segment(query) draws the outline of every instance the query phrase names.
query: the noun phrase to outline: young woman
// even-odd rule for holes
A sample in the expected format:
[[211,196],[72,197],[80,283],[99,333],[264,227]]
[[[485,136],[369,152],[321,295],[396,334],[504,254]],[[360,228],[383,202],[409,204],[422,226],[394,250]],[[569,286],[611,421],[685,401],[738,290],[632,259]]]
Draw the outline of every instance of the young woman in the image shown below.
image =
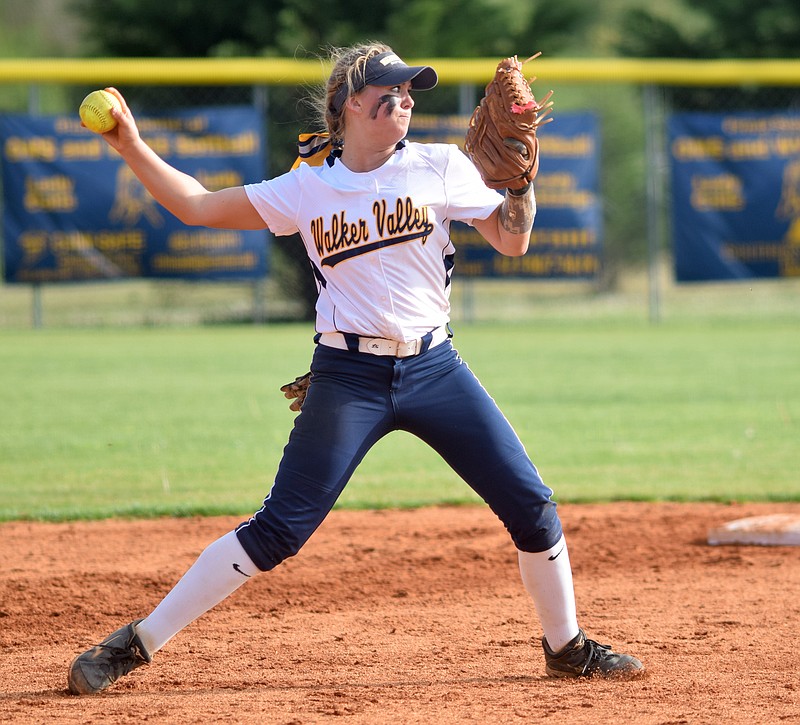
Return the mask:
[[103,135],[155,198],[186,224],[220,228],[269,229],[278,236],[300,232],[319,288],[311,385],[288,441],[272,487],[258,512],[231,532],[209,545],[185,575],[147,617],[130,623],[72,661],[68,686],[75,695],[99,692],[153,657],[173,636],[252,577],[295,555],[325,518],[363,457],[379,439],[394,430],[406,430],[426,442],[484,499],[506,527],[518,552],[522,581],[533,600],[542,625],[546,673],[559,677],[640,675],[641,662],[588,639],[578,625],[569,557],[551,490],[543,482],[513,428],[452,346],[448,327],[450,282],[455,250],[448,233],[453,219],[469,223],[502,255],[518,256],[527,252],[535,211],[532,187],[504,196],[486,187],[469,159],[455,145],[406,143],[413,105],[412,91],[431,89],[438,81],[431,67],[409,67],[385,45],[371,43],[336,51],[320,110],[329,134],[331,152],[320,166],[303,163],[284,175],[252,185],[209,192],[199,182],[168,165],[143,142],[121,94],[117,128]]

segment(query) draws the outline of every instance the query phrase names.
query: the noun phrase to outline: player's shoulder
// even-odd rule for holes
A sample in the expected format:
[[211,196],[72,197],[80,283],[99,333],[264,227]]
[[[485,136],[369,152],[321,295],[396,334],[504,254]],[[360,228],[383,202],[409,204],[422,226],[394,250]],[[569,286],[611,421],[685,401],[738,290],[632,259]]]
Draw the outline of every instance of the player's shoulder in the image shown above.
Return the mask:
[[463,155],[459,147],[455,144],[435,142],[415,142],[406,142],[406,147],[409,153],[413,154],[421,158],[436,160],[445,160],[453,157],[457,155]]
[[285,189],[290,188],[301,188],[313,178],[317,178],[323,174],[324,170],[323,166],[313,165],[302,163],[297,166],[282,173],[264,182],[273,186],[279,186]]
[[313,176],[320,176],[331,166],[326,162],[314,165],[303,162],[288,171],[287,174],[293,178],[301,180]]
[[426,168],[433,171],[440,176],[458,172],[467,158],[460,148],[455,144],[431,142],[427,143],[412,142],[407,144],[407,152],[419,168]]

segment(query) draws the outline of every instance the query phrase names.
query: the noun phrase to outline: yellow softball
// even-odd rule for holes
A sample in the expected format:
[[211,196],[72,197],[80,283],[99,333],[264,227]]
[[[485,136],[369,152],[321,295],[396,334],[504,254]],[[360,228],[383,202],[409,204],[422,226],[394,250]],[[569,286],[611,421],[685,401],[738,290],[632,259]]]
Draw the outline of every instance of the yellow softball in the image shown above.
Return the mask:
[[113,94],[104,90],[99,90],[89,93],[80,104],[79,113],[81,120],[88,129],[96,133],[105,133],[113,129],[118,124],[111,114],[111,108],[121,109],[119,101]]

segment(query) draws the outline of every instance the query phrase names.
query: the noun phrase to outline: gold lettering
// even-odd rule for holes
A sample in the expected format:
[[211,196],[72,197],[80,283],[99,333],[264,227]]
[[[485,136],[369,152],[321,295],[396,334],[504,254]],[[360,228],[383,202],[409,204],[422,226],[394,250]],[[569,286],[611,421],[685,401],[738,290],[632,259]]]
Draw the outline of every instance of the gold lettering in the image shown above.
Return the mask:
[[592,135],[586,134],[573,137],[567,137],[556,134],[545,134],[540,140],[541,151],[548,156],[571,157],[577,158],[590,156],[594,153],[595,147],[595,141]]
[[728,158],[735,159],[765,159],[769,158],[769,142],[764,138],[747,138],[749,139],[734,140],[730,141],[726,150]]
[[257,267],[257,258],[255,253],[244,251],[237,254],[233,253],[222,255],[205,255],[201,254],[181,255],[157,254],[152,259],[153,269],[162,272],[207,272],[211,270],[251,270]]
[[792,157],[800,154],[800,136],[779,136],[773,139],[773,144],[776,155],[780,157]]
[[534,226],[531,236],[530,246],[535,247],[580,248],[588,248],[597,244],[597,238],[594,230],[589,228],[550,228],[538,229]]
[[19,244],[24,252],[24,259],[23,264],[30,265],[37,260],[42,257],[47,249],[47,235],[45,232],[38,231],[34,232],[27,232],[22,234],[19,239]]
[[375,218],[377,230],[379,238],[396,237],[421,231],[425,233],[421,236],[423,245],[434,226],[428,222],[429,207],[416,208],[410,197],[396,199],[394,212],[388,212],[388,206],[386,200],[377,201],[373,203],[373,214]]
[[248,131],[234,136],[218,135],[210,135],[197,137],[182,135],[178,135],[175,139],[175,151],[178,156],[187,157],[201,157],[239,155],[251,155],[258,150],[258,138],[254,132]]
[[5,158],[11,162],[34,161],[55,161],[58,157],[58,145],[54,137],[30,137],[26,138],[10,137],[6,140],[4,151]]
[[723,138],[719,136],[707,137],[698,137],[680,136],[673,141],[672,148],[672,152],[674,157],[679,160],[685,161],[707,159],[722,159],[724,156],[724,142]]
[[326,228],[322,217],[319,217],[311,222],[311,231],[318,254],[322,257],[345,248],[365,242],[370,238],[367,224],[364,219],[359,218],[357,222],[347,222],[345,210],[331,216],[330,227]]
[[238,231],[218,230],[192,230],[175,232],[168,236],[168,248],[172,251],[181,251],[205,249],[235,249],[240,245],[241,235]]
[[575,277],[585,277],[594,276],[600,270],[600,261],[598,255],[588,254],[533,253],[518,257],[507,257],[499,255],[493,259],[494,272],[503,275],[525,274],[542,277],[556,276]]
[[578,178],[573,174],[562,172],[547,174],[539,174],[536,181],[535,194],[537,205],[542,207],[571,208],[587,208],[596,203],[596,196],[591,190],[578,188]]
[[233,170],[223,170],[215,172],[201,171],[197,173],[197,178],[204,187],[212,191],[242,185],[243,181],[241,174]]
[[86,139],[82,138],[78,139],[64,139],[61,149],[61,155],[64,160],[98,160],[102,158],[106,144],[100,138],[95,136]]
[[25,181],[25,188],[24,203],[26,211],[31,213],[45,211],[74,211],[78,205],[78,201],[74,191],[74,181],[68,177],[63,175],[36,178],[27,177]]
[[722,174],[713,176],[707,176],[693,175],[691,179],[691,206],[699,211],[723,210],[734,211],[743,209],[745,204],[742,182],[738,177],[732,174]]

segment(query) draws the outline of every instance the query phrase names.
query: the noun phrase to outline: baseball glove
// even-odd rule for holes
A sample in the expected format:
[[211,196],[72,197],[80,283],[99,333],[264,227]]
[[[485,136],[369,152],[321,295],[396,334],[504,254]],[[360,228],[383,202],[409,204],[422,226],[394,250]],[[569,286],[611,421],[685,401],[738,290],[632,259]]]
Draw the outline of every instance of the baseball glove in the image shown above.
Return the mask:
[[[545,117],[552,111],[551,90],[540,103],[534,97],[530,87],[530,81],[526,80],[521,71],[523,64],[514,56],[503,60],[498,65],[494,77],[486,87],[484,96],[472,115],[466,135],[465,149],[482,176],[484,182],[489,188],[518,190],[525,188],[537,174],[539,159],[539,147],[537,132],[539,126],[552,120]],[[538,57],[539,52],[524,63]]]
[[284,394],[286,398],[293,401],[290,405],[290,410],[297,412],[301,410],[309,387],[311,383],[312,372],[309,372],[304,375],[298,377],[293,381],[282,386],[280,389]]

